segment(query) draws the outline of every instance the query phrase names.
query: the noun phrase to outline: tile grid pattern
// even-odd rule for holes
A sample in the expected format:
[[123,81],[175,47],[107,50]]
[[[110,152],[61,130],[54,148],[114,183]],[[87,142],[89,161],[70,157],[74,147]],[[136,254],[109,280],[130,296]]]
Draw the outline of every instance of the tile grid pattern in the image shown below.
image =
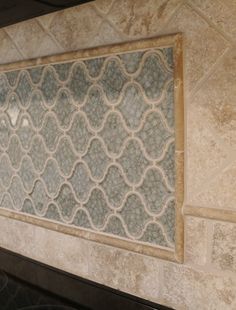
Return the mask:
[[173,54],[172,48],[163,48],[72,62],[36,67],[24,70],[1,73],[0,107],[3,113],[0,117],[0,143],[1,147],[0,170],[1,177],[0,206],[6,208],[75,226],[114,235],[128,239],[170,248],[174,248],[175,225],[175,164]]

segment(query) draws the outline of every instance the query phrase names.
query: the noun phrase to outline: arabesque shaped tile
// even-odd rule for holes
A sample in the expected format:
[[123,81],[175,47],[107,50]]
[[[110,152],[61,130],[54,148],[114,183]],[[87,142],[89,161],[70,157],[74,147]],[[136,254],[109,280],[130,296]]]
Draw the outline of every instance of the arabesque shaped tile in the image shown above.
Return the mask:
[[144,54],[144,52],[130,52],[132,53],[127,53],[119,55],[119,57],[126,70],[129,74],[133,74],[134,73],[139,69],[140,63]]
[[76,208],[80,206],[79,205],[77,201],[76,201],[73,193],[70,188],[67,184],[63,184],[57,197],[55,200],[59,208],[63,218],[64,219],[67,221],[70,220]]
[[139,240],[145,242],[161,246],[165,247],[169,247],[169,246],[164,235],[162,230],[158,224],[156,223],[152,223],[148,224],[145,231],[143,235]]
[[72,148],[70,143],[67,138],[63,137],[60,141],[58,145],[57,149],[53,156],[57,161],[62,173],[66,176],[70,175],[72,171],[74,165],[77,159],[77,157],[74,152]]
[[114,215],[108,218],[107,224],[104,230],[102,230],[106,233],[114,235],[118,235],[120,237],[127,237],[127,235],[125,231],[124,227],[121,221],[117,216]]
[[172,78],[172,74],[166,70],[166,69],[157,54],[150,54],[144,61],[144,63],[140,72],[138,76],[136,77],[136,81],[141,85],[144,91],[146,96],[151,100],[156,100],[160,98],[162,94],[165,84]]
[[73,66],[74,62],[69,62],[71,63],[64,63],[54,64],[53,67],[55,70],[58,76],[59,80],[64,82],[65,81],[67,80],[71,71],[71,67]]
[[89,221],[88,216],[84,210],[80,209],[76,212],[76,213],[73,220],[71,224],[76,226],[79,227],[87,228],[91,228],[90,222]]
[[39,67],[33,67],[29,69],[27,69],[28,72],[30,76],[32,83],[37,84],[40,82],[44,68],[43,66]]
[[41,92],[34,92],[31,99],[30,104],[27,110],[30,116],[34,126],[38,128],[41,127],[43,122],[45,113],[46,113],[46,109],[44,105],[42,96]]
[[167,122],[168,126],[172,129],[174,129],[174,123],[175,119],[174,114],[175,109],[174,108],[174,82],[172,81],[166,85],[165,90],[165,95],[162,101],[157,106],[164,116]]
[[102,86],[108,100],[112,102],[116,101],[119,97],[124,86],[128,80],[128,79],[124,73],[119,63],[116,59],[111,58],[106,64],[105,69],[101,78],[98,83]]
[[19,99],[17,95],[13,93],[10,97],[9,100],[8,107],[6,111],[7,114],[9,118],[10,122],[13,127],[15,127],[19,118],[20,113],[21,111],[20,107],[20,103]]
[[84,63],[85,64],[90,76],[93,78],[97,78],[101,73],[101,71],[103,67],[104,63],[106,59],[105,57],[102,57],[98,58],[85,60],[83,61]]
[[59,173],[58,165],[56,164],[55,160],[49,159],[47,162],[46,166],[42,175],[43,176],[41,176],[44,181],[45,184],[48,192],[51,196],[54,196],[58,191],[60,186],[63,182],[64,179],[63,179]]
[[125,195],[129,190],[130,189],[129,187],[124,180],[124,179],[119,169],[115,166],[111,166],[108,171],[105,178],[102,182],[101,185],[107,196],[109,201],[113,207],[119,207],[124,199]]
[[88,126],[84,117],[82,114],[76,114],[74,117],[70,130],[67,133],[70,137],[76,151],[80,153],[84,153],[93,134],[92,133],[88,128]]
[[91,189],[94,184],[91,180],[89,174],[89,173],[86,167],[83,163],[78,163],[75,168],[73,172],[72,176],[69,180],[75,193],[77,198],[79,201],[83,201],[87,200],[89,194]]
[[175,207],[175,200],[173,199],[174,200],[170,200],[166,207],[165,212],[158,218],[158,222],[161,223],[162,226],[167,237],[169,242],[174,246],[175,240],[175,230],[173,230],[173,228],[175,225],[176,214]]
[[148,209],[154,213],[158,213],[162,211],[163,205],[167,199],[171,197],[173,194],[171,190],[166,186],[165,182],[161,173],[158,169],[152,168],[146,172],[143,182],[137,189],[144,198],[147,205]]
[[136,140],[129,140],[127,143],[122,155],[118,160],[118,161],[121,165],[128,179],[131,183],[137,183],[140,181],[145,170],[148,167],[150,163],[149,162],[145,157],[140,146],[139,142]]
[[9,159],[7,155],[4,154],[1,158],[0,161],[0,171],[1,181],[3,186],[8,187],[10,184],[13,174],[14,173]]
[[145,210],[144,206],[142,202],[138,196],[134,194],[133,194],[129,196],[128,196],[121,211],[119,211],[119,213],[122,217],[123,218],[128,230],[130,234],[134,236],[138,236],[141,234],[144,229],[146,223],[151,219],[152,219]]
[[35,131],[28,116],[23,116],[21,119],[20,125],[18,129],[17,130],[17,134],[19,138],[24,149],[28,150],[30,148],[32,139],[35,134]]
[[107,204],[104,195],[101,190],[95,188],[92,192],[88,201],[84,206],[88,211],[92,221],[95,226],[99,228],[103,226],[107,217],[111,211],[111,210]]
[[11,200],[10,195],[5,193],[3,196],[1,204],[1,208],[6,209],[14,210],[14,205],[13,207],[12,198]]
[[96,179],[100,179],[103,177],[108,165],[111,163],[111,159],[108,157],[100,140],[96,139],[94,139],[91,143],[87,152],[83,159],[87,164],[91,172],[91,175]]
[[104,120],[105,115],[109,108],[106,104],[103,97],[101,90],[98,88],[94,87],[92,88],[91,88],[88,94],[88,97],[82,109],[85,112],[90,124],[93,128],[97,128],[101,126]]
[[20,73],[20,75],[19,80],[15,91],[18,95],[20,99],[21,103],[22,106],[25,107],[29,104],[29,102],[33,89],[28,74],[24,71]]
[[18,136],[14,135],[13,137],[12,135],[7,151],[7,153],[10,159],[11,163],[13,167],[13,168],[18,169],[21,163],[22,157],[24,156],[24,152],[22,150],[21,144],[20,144]]
[[6,148],[8,146],[10,137],[12,133],[12,131],[8,120],[6,116],[2,115],[1,117],[0,115],[0,143],[1,147]]
[[24,187],[22,183],[20,178],[18,176],[14,176],[11,183],[10,187],[8,191],[11,196],[13,202],[16,209],[21,209],[23,205],[24,201],[27,196],[27,194],[24,189]]
[[123,125],[120,117],[119,114],[113,112],[108,115],[103,128],[99,133],[100,137],[101,136],[105,143],[109,152],[111,153],[115,153],[115,154],[119,153],[123,144],[125,140],[129,135],[126,131]]
[[54,116],[50,114],[49,114],[45,117],[44,122],[42,128],[40,131],[40,133],[42,136],[49,151],[53,151],[55,148],[62,133],[62,132],[60,129]]
[[173,143],[171,143],[167,149],[165,155],[163,159],[156,164],[160,167],[161,167],[168,181],[168,184],[173,188],[174,188],[175,182],[175,144]]
[[93,84],[92,83],[87,75],[83,65],[81,63],[77,63],[73,68],[71,77],[67,84],[67,86],[71,93],[75,101],[80,104],[83,102],[86,95],[89,87]]
[[62,221],[58,208],[55,204],[54,205],[53,203],[48,206],[47,210],[43,216],[45,218],[49,220],[53,220],[58,222],[62,222]]
[[35,136],[32,142],[30,152],[27,154],[30,156],[36,170],[38,171],[42,171],[45,165],[47,158],[48,160],[49,155],[47,152],[42,139],[40,136]]
[[32,203],[29,199],[26,199],[24,202],[24,203],[22,207],[21,212],[26,213],[31,215],[35,215],[35,210]]
[[10,71],[5,73],[5,75],[10,86],[13,87],[16,85],[17,80],[20,73],[19,69],[18,71]]
[[67,91],[63,90],[61,90],[58,95],[56,102],[53,108],[53,110],[56,115],[60,125],[62,128],[66,128],[69,126],[73,113],[76,109],[76,108],[73,104],[69,95]]
[[44,185],[41,181],[42,180],[37,180],[34,186],[33,190],[30,194],[30,196],[32,200],[36,211],[40,213],[44,212],[44,210],[46,210],[48,204],[50,200],[50,199],[46,192]]
[[56,78],[56,77],[55,73],[53,69],[49,67],[50,68],[45,69],[43,73],[43,76],[40,88],[41,92],[42,91],[45,101],[46,104],[50,106],[54,103],[55,98],[60,87],[60,85]]
[[132,129],[135,129],[140,126],[142,120],[143,114],[147,111],[148,107],[149,107],[145,101],[141,92],[141,89],[135,84],[129,84],[125,90],[121,101],[118,107],[119,111],[121,112],[124,119],[128,127]]
[[149,156],[153,158],[154,159],[156,159],[161,156],[166,146],[170,139],[173,139],[173,135],[169,132],[164,124],[162,119],[159,113],[157,112],[153,112],[147,115],[143,126],[140,130],[136,135],[140,138]]
[[36,180],[37,176],[37,174],[36,174],[31,160],[30,157],[26,156],[28,157],[25,156],[22,161],[21,164],[20,170],[18,172],[19,175],[26,191],[29,192],[31,192],[33,188],[35,180]]
[[5,76],[3,75],[5,74],[1,74],[0,77],[0,108],[4,107],[6,105],[6,101],[8,94],[10,91],[10,87],[9,87]]

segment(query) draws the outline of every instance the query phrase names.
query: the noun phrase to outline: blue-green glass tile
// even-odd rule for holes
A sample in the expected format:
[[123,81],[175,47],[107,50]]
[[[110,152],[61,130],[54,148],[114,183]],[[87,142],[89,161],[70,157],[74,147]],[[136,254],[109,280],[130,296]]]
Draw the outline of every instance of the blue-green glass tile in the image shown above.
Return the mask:
[[158,164],[164,171],[167,178],[170,186],[174,188],[175,182],[175,144],[173,143],[172,142],[169,146],[164,158]]
[[174,121],[175,119],[174,114],[175,110],[174,105],[174,83],[173,81],[169,83],[167,89],[166,88],[166,93],[163,100],[162,101],[158,106],[159,110],[160,109],[164,116],[167,122],[169,127],[173,129],[174,127]]
[[39,179],[35,184],[35,185],[32,192],[31,191],[30,196],[33,201],[35,209],[39,212],[41,212],[45,209],[48,204],[50,200],[46,192],[45,188],[43,184]]
[[58,91],[60,87],[60,86],[57,80],[53,69],[49,67],[48,67],[44,70],[43,75],[43,77],[41,82],[41,86],[40,88],[43,94],[46,104],[50,105],[49,106],[53,104]]
[[35,211],[31,201],[29,199],[25,200],[25,201],[21,210],[21,212],[33,215],[35,215]]
[[5,154],[1,157],[0,162],[0,171],[1,181],[3,186],[8,187],[10,185],[11,179],[13,175],[13,169],[12,169],[10,161],[8,157]]
[[26,197],[27,196],[22,183],[19,177],[18,176],[14,176],[11,182],[10,189],[9,187],[8,191],[16,208],[20,209],[23,205],[24,201]]
[[80,227],[87,228],[91,228],[91,226],[87,215],[84,211],[80,209],[80,210],[77,211],[74,217],[74,219],[72,223],[72,225],[74,225]]
[[8,147],[7,153],[10,159],[11,163],[13,167],[13,168],[18,169],[20,165],[22,158],[24,154],[24,153],[22,150],[19,139],[17,136],[12,136]]
[[10,84],[11,87],[15,86],[17,79],[19,75],[20,71],[19,70],[17,71],[10,71],[5,73],[6,76],[9,84]]
[[158,50],[161,51],[163,54],[170,68],[173,69],[174,64],[173,49],[172,47],[168,48],[163,48]]
[[29,103],[30,98],[32,94],[33,89],[31,83],[30,84],[30,79],[27,73],[23,71],[24,72],[21,72],[19,80],[16,88],[16,92],[18,95],[21,101],[22,106],[26,107]]
[[21,179],[25,189],[27,192],[31,192],[35,181],[37,177],[32,162],[28,156],[23,158],[20,169],[18,172],[19,175]]
[[30,148],[31,142],[35,133],[35,131],[30,121],[30,118],[25,116],[21,119],[20,125],[17,131],[17,134],[19,138],[24,149],[28,150]]
[[77,201],[76,201],[73,193],[70,188],[67,184],[63,184],[61,188],[58,196],[55,200],[60,210],[63,217],[63,219],[68,220],[70,219],[74,211],[78,205]]
[[63,81],[67,80],[69,75],[70,71],[71,68],[74,63],[72,62],[68,63],[64,63],[58,64],[53,65],[54,69],[55,69],[59,79],[62,81]]
[[30,104],[27,110],[35,127],[41,127],[43,122],[45,113],[46,113],[46,109],[44,105],[43,100],[41,93],[42,92],[34,92],[31,99]]
[[161,94],[162,94],[165,83],[171,78],[171,74],[165,70],[158,56],[154,54],[153,55],[149,55],[145,60],[142,68],[141,71],[136,79],[137,82],[141,84],[145,92],[146,96],[150,99],[155,100],[159,98],[160,98]]
[[53,151],[55,148],[62,133],[62,132],[59,127],[55,118],[53,115],[47,115],[44,120],[43,126],[41,130],[40,129],[40,134],[41,134],[48,149],[48,150]]
[[158,220],[162,225],[169,240],[171,242],[174,244],[175,240],[175,218],[176,220],[175,212],[175,201],[174,199],[170,201],[167,206],[164,213],[162,215]]
[[118,217],[114,216],[113,216],[111,217],[110,217],[106,226],[104,230],[104,232],[111,234],[116,235],[120,237],[127,237],[125,230],[121,221]]
[[94,189],[92,192],[88,201],[84,206],[88,211],[92,220],[93,224],[97,227],[101,227],[103,226],[107,216],[111,211],[107,204],[104,196],[102,192],[98,189]]
[[86,114],[87,117],[92,127],[96,128],[100,127],[104,119],[106,113],[109,109],[110,108],[106,105],[100,89],[98,88],[93,88],[95,87],[91,88],[89,92],[87,101],[86,102],[82,109]]
[[140,241],[141,241],[153,244],[158,245],[165,247],[169,247],[169,246],[161,229],[156,223],[150,223],[147,227],[143,235],[140,239]]
[[48,207],[48,208],[44,216],[43,217],[50,220],[50,219],[55,221],[62,222],[57,206],[53,205],[55,204],[50,204]]
[[99,83],[103,88],[104,91],[108,99],[112,102],[112,101],[116,101],[119,97],[122,90],[128,79],[125,74],[124,74],[120,65],[118,61],[113,59],[106,63],[106,65],[105,70],[99,82]]
[[132,129],[136,128],[140,125],[144,112],[146,112],[148,108],[148,106],[144,99],[140,89],[137,85],[133,84],[130,84],[125,90],[121,102],[118,107],[118,108],[122,115],[128,127]]
[[6,104],[6,100],[8,95],[10,91],[10,89],[7,83],[5,76],[2,73],[0,76],[0,107],[4,107]]
[[44,167],[45,163],[49,156],[45,148],[42,138],[38,136],[35,136],[32,142],[30,152],[27,154],[30,156],[36,170],[38,171],[42,171]]
[[47,163],[43,173],[42,175],[42,179],[44,180],[47,190],[51,195],[55,195],[57,192],[64,179],[60,176],[58,166],[54,160],[50,159]]
[[36,84],[40,82],[42,75],[43,69],[46,68],[42,66],[40,67],[36,67],[26,70],[29,72],[30,76],[31,79],[34,84]]
[[104,62],[106,58],[94,58],[96,59],[92,59],[84,60],[84,62],[86,66],[90,76],[94,78],[99,76],[100,73],[103,66]]
[[12,133],[11,126],[10,126],[8,118],[4,115],[1,115],[0,118],[0,145],[4,148],[6,148],[8,146],[10,137]]
[[19,116],[21,112],[20,101],[18,97],[15,93],[12,93],[9,99],[8,99],[9,101],[8,106],[6,112],[9,118],[9,120],[12,126],[15,127],[16,127],[17,124],[19,119]]
[[142,185],[136,189],[142,194],[142,195],[145,199],[146,203],[148,207],[152,212],[158,213],[163,210],[162,209],[165,202],[168,197],[172,194],[165,184],[164,180],[161,174],[157,169],[152,168],[147,171],[147,172],[144,179]]
[[137,134],[137,135],[142,141],[148,154],[154,159],[160,157],[162,154],[165,148],[168,139],[172,137],[172,134],[167,130],[161,117],[159,113],[155,112],[151,112],[146,118],[143,126]]
[[80,104],[82,103],[87,93],[88,89],[92,84],[90,80],[86,74],[84,67],[80,64],[75,64],[77,65],[73,67],[72,74],[68,83],[67,82],[67,86],[71,93],[75,101]]
[[131,53],[127,53],[119,55],[120,58],[126,69],[128,73],[133,73],[137,71],[139,67],[141,61],[144,54],[144,52],[135,52]]
[[140,199],[137,195],[131,194],[127,199],[122,209],[119,213],[122,217],[123,218],[128,230],[130,234],[135,235],[139,235],[141,234],[144,227],[147,222],[151,218],[147,213]]

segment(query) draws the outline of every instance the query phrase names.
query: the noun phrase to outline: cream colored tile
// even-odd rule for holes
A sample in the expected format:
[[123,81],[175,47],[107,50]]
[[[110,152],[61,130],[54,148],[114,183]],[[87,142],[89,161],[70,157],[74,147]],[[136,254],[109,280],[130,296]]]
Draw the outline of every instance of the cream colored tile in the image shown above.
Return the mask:
[[109,15],[110,22],[111,20],[117,28],[126,35],[132,37],[143,37],[152,35],[157,34],[174,11],[181,2],[181,0],[168,0],[170,1],[162,0],[158,1],[154,0],[145,0],[147,1],[139,0],[127,0],[125,1],[115,1],[114,5]]
[[210,21],[214,23],[216,27],[223,31],[226,35],[230,36],[233,40],[236,40],[236,17],[235,19],[236,11],[236,5],[234,6],[233,7],[234,0],[199,0],[191,0],[191,2],[196,8],[201,10],[201,11]]
[[207,220],[194,217],[186,217],[185,222],[185,227],[186,231],[185,236],[185,261],[187,264],[196,265],[202,265],[206,264],[207,258],[207,240],[208,236],[207,229]]
[[184,266],[171,264],[166,264],[164,267],[163,297],[165,303],[175,309],[196,310],[223,310],[221,309],[230,310],[235,309],[236,305],[236,278],[228,276],[219,276],[204,272],[188,268]]
[[50,24],[49,30],[59,43],[64,49],[66,51],[75,50],[91,46],[93,40],[102,21],[101,17],[95,11],[92,6],[87,5],[83,5],[64,10],[59,12],[55,14]]
[[58,52],[58,47],[50,37],[50,36],[45,33],[43,29],[39,24],[35,18],[30,20],[26,21],[6,27],[5,30],[16,44],[23,54],[25,58],[33,58],[41,56],[49,55],[54,54]]
[[91,253],[89,261],[89,268],[90,278],[92,280],[112,287],[147,299],[154,300],[159,298],[159,289],[160,279],[159,274],[161,266],[156,259],[149,257],[132,253],[122,250],[94,243],[93,247],[91,247]]
[[16,48],[13,41],[10,38],[3,29],[0,29],[0,43],[1,41],[0,48],[0,63],[8,63],[17,61],[22,60],[23,57],[22,56]]
[[[202,115],[202,122],[211,129],[215,136],[215,139],[220,139],[224,142],[226,146],[231,148],[236,151],[236,94],[235,79],[236,81],[236,53],[234,48],[226,53],[222,60],[208,79],[203,84],[197,93],[192,96],[188,110],[194,109],[192,113],[197,113]],[[191,119],[189,119],[190,123]]]
[[115,0],[96,0],[94,3],[94,4],[97,8],[98,9],[104,13],[107,13],[111,7],[114,1]]
[[93,46],[100,46],[104,45],[117,43],[122,41],[122,38],[120,34],[106,21],[104,21],[99,30],[99,31],[92,42]]
[[215,223],[214,226],[213,242],[213,246],[211,258],[212,258],[212,262],[216,267],[221,269],[223,270],[236,271],[236,246],[235,242],[236,238],[236,224],[224,223]]
[[204,76],[216,61],[221,54],[226,50],[227,43],[223,37],[211,27],[210,27],[208,23],[188,6],[184,5],[176,12],[169,22],[159,34],[163,34],[181,32],[184,34],[184,50],[185,58],[184,83],[185,93],[188,94],[195,87],[197,82]]

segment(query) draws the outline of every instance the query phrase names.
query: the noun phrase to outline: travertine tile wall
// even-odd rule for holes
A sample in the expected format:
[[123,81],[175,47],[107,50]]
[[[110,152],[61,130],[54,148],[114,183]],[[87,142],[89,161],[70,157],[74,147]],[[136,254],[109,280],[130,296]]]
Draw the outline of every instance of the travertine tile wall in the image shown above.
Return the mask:
[[[0,246],[109,286],[179,309],[236,309],[236,223],[230,223],[230,216],[224,215],[236,210],[236,52],[236,0],[124,0],[118,1],[98,0],[93,3],[59,12],[11,26],[0,30],[0,62],[5,63],[89,47],[178,32],[184,32],[185,76],[184,80],[186,121],[185,126],[186,142],[185,175],[185,199],[184,208],[192,214],[201,207],[203,217],[195,217],[185,214],[185,259],[183,265],[176,264],[110,247],[59,233],[13,220],[0,217]],[[226,218],[228,222],[220,221]]]

